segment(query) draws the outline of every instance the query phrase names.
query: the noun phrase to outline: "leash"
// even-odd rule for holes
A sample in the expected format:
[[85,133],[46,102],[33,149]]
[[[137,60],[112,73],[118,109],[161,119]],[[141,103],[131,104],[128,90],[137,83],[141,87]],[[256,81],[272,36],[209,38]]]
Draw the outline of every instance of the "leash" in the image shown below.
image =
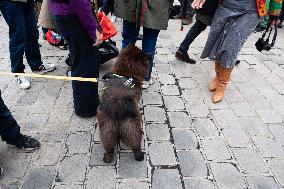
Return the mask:
[[33,78],[38,78],[53,79],[58,80],[73,81],[90,82],[94,82],[94,83],[98,82],[98,79],[96,78],[91,78],[75,77],[60,76],[48,75],[33,74],[23,73],[13,73],[0,71],[0,76],[21,76]]

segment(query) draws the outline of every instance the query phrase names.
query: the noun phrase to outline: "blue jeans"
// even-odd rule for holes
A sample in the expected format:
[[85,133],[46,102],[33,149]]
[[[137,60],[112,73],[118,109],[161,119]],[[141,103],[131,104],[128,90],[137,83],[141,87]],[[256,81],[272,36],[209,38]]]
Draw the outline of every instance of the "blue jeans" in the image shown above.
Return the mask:
[[9,144],[15,144],[20,134],[20,128],[19,126],[11,114],[9,110],[5,104],[1,96],[1,90],[0,92],[0,135],[3,141],[5,141]]
[[12,72],[16,73],[19,72],[24,72],[25,67],[23,63],[23,55],[25,54],[27,61],[29,65],[32,70],[37,70],[42,64],[38,41],[39,35],[34,7],[34,1],[30,0],[26,3],[18,2],[13,2],[9,0],[0,0],[0,9],[4,18],[7,23],[9,27],[9,46]]
[[195,23],[188,32],[185,38],[181,44],[178,51],[184,54],[186,54],[189,49],[189,47],[191,44],[195,39],[198,35],[206,29],[207,25],[202,22],[201,21],[197,19]]
[[[89,37],[88,33],[85,29],[78,17],[74,15],[67,15],[65,16],[55,16],[55,21],[61,35],[68,41],[68,45],[71,59],[72,63],[71,72],[71,76],[75,77],[94,78],[99,78],[99,55],[98,48],[93,46],[93,40]],[[82,117],[92,117],[96,115],[98,104],[99,106],[98,83],[72,81],[73,97],[74,104],[75,114]]]
[[[156,44],[159,32],[160,32],[160,30],[148,28],[143,27],[143,31],[142,48],[143,52],[144,52],[149,55],[150,59],[150,64],[148,74],[145,80],[150,80],[153,66],[154,57],[156,49]],[[134,44],[136,43],[138,34],[139,34],[140,26],[137,27],[136,23],[132,22],[129,22],[125,20],[123,22],[122,42],[122,48],[126,48],[129,44]]]

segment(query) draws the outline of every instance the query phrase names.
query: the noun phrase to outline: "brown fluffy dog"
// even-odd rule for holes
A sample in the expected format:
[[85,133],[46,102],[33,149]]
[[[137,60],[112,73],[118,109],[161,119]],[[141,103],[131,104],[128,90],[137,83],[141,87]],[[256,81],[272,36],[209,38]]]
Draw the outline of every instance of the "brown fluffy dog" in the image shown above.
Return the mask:
[[112,74],[106,78],[105,87],[102,96],[102,101],[98,109],[97,114],[100,131],[100,137],[103,145],[106,151],[103,160],[108,163],[112,161],[114,154],[115,148],[120,141],[131,148],[137,161],[141,161],[144,159],[144,155],[141,149],[142,132],[141,125],[141,118],[139,101],[140,101],[142,89],[141,84],[148,72],[149,64],[148,56],[137,47],[133,45],[131,45],[121,51],[115,64],[112,69]]

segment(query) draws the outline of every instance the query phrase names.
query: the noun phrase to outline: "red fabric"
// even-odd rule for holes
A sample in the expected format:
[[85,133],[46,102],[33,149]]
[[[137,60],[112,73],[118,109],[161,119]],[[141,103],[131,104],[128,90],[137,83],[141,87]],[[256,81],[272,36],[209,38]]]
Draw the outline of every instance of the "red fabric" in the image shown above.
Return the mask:
[[256,0],[258,12],[260,17],[261,17],[265,16],[267,12],[266,7],[266,0]]
[[111,21],[105,14],[104,12],[99,12],[97,15],[97,17],[100,22],[100,24],[103,29],[102,33],[103,37],[103,40],[106,40],[116,35],[117,34],[117,30],[115,26]]
[[46,39],[52,46],[59,46],[64,45],[64,39],[59,35],[52,30],[50,28],[46,34],[45,33]]

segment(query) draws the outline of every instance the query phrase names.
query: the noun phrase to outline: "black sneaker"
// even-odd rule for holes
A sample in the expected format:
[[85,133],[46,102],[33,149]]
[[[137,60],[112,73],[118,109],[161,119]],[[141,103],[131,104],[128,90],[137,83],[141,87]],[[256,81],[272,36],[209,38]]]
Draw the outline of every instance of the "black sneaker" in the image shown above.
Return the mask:
[[40,146],[40,142],[36,139],[29,136],[23,135],[21,134],[18,141],[17,141],[15,145],[17,148],[28,149],[34,150],[39,148]]

